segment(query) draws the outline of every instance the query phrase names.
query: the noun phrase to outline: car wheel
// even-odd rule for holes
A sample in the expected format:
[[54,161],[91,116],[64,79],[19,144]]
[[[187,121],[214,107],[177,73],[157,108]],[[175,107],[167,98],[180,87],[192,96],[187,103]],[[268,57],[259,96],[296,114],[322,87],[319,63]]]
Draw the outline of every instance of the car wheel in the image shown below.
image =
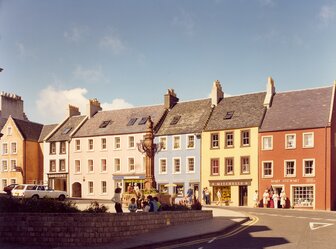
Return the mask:
[[32,198],[34,200],[38,200],[39,198],[39,196],[37,195],[33,195]]
[[58,199],[61,201],[64,201],[65,199],[65,195],[60,195]]

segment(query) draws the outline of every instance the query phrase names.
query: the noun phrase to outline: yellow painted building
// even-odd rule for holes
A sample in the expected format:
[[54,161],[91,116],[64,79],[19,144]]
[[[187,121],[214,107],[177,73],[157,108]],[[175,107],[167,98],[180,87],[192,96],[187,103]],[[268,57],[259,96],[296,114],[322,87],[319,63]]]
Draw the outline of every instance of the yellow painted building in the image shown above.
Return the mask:
[[36,183],[41,182],[43,169],[43,156],[38,141],[43,125],[23,120],[15,119],[10,116],[7,120],[1,131],[3,135],[0,141],[1,146],[0,165],[0,170],[1,188],[12,183]]
[[[253,196],[258,187],[258,131],[265,113],[269,98],[269,94],[273,94],[274,89],[273,82],[269,81],[268,92],[255,93],[223,98],[223,93],[219,82],[215,82],[211,94],[213,109],[211,116],[202,134],[201,165],[201,185],[202,189],[207,188],[210,192],[210,198],[212,202],[217,202],[219,196],[223,205],[242,206],[254,206]],[[220,195],[217,194],[220,189]]]

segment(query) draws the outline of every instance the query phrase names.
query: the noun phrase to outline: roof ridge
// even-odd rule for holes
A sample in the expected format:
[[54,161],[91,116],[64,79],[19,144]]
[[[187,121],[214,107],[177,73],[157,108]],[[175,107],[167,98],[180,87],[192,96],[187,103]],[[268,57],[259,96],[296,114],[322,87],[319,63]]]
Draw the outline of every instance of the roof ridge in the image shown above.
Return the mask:
[[281,92],[275,92],[275,94],[289,93],[296,92],[310,91],[315,90],[330,88],[332,88],[332,85],[328,86],[320,87],[315,87],[303,89],[290,90]]
[[237,97],[249,95],[254,95],[259,94],[266,93],[266,91],[261,91],[259,92],[246,93],[242,94],[228,96],[224,96],[224,99],[227,98]]

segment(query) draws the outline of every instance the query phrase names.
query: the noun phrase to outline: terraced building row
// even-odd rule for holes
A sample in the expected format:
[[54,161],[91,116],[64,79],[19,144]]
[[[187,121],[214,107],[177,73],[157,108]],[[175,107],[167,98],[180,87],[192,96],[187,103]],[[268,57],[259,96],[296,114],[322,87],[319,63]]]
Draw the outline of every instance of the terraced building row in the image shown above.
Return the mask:
[[154,165],[157,190],[183,197],[191,186],[201,199],[202,188],[207,187],[210,191],[212,200],[217,201],[216,193],[220,188],[223,197],[231,206],[253,206],[253,193],[258,190],[260,200],[265,189],[272,189],[277,192],[284,190],[288,196],[291,206],[324,210],[332,210],[336,209],[335,156],[336,139],[335,122],[335,86],[276,93],[273,79],[269,77],[265,92],[254,93],[225,97],[220,82],[215,81],[209,98],[190,101],[180,101],[173,90],[169,90],[164,96],[163,104],[118,110],[103,111],[97,99],[90,100],[85,115],[81,114],[77,107],[69,106],[69,113],[65,120],[56,125],[42,125],[9,116],[1,129],[1,170],[0,177],[3,185],[14,181],[18,183],[40,181],[57,189],[69,191],[70,196],[86,198],[108,199],[112,197],[115,187],[120,186],[125,193],[130,185],[143,187],[146,171],[146,157],[138,149],[137,145],[145,135],[147,123],[149,116],[154,124],[153,130],[155,143],[160,144],[161,150],[155,154]]

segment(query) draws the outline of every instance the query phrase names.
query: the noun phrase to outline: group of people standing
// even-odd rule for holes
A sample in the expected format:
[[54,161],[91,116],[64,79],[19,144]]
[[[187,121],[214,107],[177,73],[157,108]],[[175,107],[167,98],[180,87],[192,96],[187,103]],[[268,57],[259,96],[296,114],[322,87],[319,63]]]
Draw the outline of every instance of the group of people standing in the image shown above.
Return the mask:
[[[286,208],[286,203],[287,199],[285,191],[282,189],[279,196],[276,190],[274,193],[273,190],[266,189],[263,194],[262,202],[262,206],[265,208],[279,208],[279,204],[281,207],[282,208]],[[259,203],[260,203],[258,196],[258,192],[256,189],[253,199],[255,203],[255,207],[259,207]]]
[[202,197],[204,204],[209,205],[210,205],[210,192],[206,186],[204,189],[203,187],[202,196]]
[[[131,212],[143,211],[146,212],[156,212],[160,210],[161,208],[161,204],[159,201],[157,197],[153,197],[149,194],[146,199],[144,199],[139,202],[139,200],[137,197],[137,201],[134,197],[130,199],[132,200],[128,206],[128,210]],[[117,187],[115,191],[114,195],[111,200],[115,203],[115,209],[116,213],[123,213],[122,207],[121,188]]]

